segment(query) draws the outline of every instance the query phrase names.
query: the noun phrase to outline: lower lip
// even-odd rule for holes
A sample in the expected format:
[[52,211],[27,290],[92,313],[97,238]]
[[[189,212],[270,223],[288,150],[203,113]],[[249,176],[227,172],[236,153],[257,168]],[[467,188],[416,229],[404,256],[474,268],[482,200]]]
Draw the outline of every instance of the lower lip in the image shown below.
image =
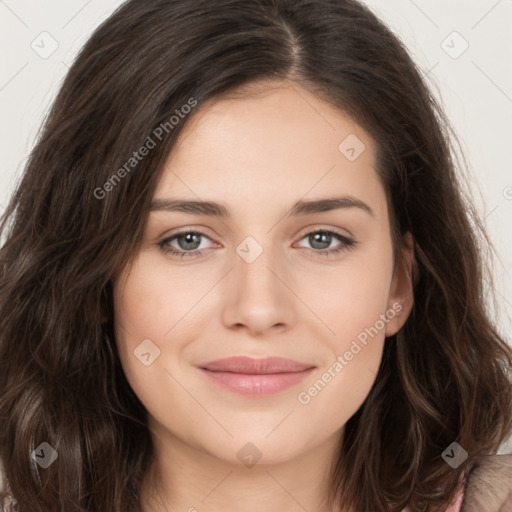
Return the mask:
[[312,373],[314,367],[300,372],[296,372],[269,374],[244,374],[228,372],[215,372],[204,369],[200,369],[209,379],[218,385],[235,393],[252,396],[263,396],[277,393],[293,386],[299,383]]

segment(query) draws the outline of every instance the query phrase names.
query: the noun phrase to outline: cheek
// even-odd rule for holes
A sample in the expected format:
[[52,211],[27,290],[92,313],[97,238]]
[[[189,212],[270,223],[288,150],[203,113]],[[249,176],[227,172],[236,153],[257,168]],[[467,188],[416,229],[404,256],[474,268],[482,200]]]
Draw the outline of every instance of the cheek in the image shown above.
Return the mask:
[[144,264],[140,257],[134,263],[129,270],[124,271],[114,285],[114,301],[115,337],[123,369],[132,388],[143,404],[147,405],[157,395],[156,391],[166,376],[162,371],[173,357],[169,349],[176,346],[167,342],[171,336],[169,332],[180,314],[180,304],[172,290],[161,277],[160,273],[153,267]]
[[118,286],[114,286],[115,292],[114,303],[117,326],[119,330],[119,340],[123,340],[123,344],[136,344],[146,338],[152,339],[162,349],[169,346],[169,340],[173,339],[173,347],[180,341],[173,338],[173,330],[179,328],[179,324],[188,314],[197,314],[198,304],[201,298],[211,286],[211,278],[195,274],[192,278],[189,268],[182,272],[171,272],[169,267],[142,253],[128,272],[118,280]]
[[385,318],[393,318],[386,306],[387,296],[378,285],[362,287],[360,280],[358,288],[350,288],[351,281],[347,279],[345,288],[341,288],[337,300],[331,300],[329,306],[332,320],[331,325],[336,335],[325,338],[329,356],[325,360],[319,372],[302,387],[296,398],[307,417],[309,426],[312,430],[335,429],[345,424],[364,402],[373,386],[380,364],[385,341]]
[[336,336],[339,340],[337,349],[348,349],[345,343],[349,340],[359,339],[364,342],[365,334],[369,331],[375,332],[374,327],[378,330],[380,339],[384,339],[385,326],[382,322],[381,315],[385,313],[388,308],[388,301],[389,281],[387,275],[368,272],[357,275],[354,274],[351,279],[347,279],[341,288],[337,306]]

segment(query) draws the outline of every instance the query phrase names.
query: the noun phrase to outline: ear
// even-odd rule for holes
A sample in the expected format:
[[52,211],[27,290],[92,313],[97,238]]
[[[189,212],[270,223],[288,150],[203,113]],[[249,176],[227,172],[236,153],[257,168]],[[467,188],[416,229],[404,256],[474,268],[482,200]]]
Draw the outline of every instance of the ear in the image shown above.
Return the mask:
[[401,249],[397,258],[393,276],[390,288],[390,293],[388,299],[388,308],[394,310],[397,314],[386,325],[385,336],[388,337],[397,333],[404,325],[412,309],[414,303],[413,286],[414,281],[412,275],[417,280],[418,270],[414,255],[414,240],[412,234],[408,232],[404,235]]

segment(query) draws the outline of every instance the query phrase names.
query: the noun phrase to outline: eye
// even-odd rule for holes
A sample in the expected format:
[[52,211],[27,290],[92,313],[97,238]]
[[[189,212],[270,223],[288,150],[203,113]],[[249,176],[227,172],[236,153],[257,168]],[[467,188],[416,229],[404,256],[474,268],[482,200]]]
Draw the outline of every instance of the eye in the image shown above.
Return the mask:
[[[201,247],[202,243],[202,239],[211,239],[206,235],[199,231],[186,231],[177,233],[163,240],[157,244],[165,253],[182,258],[200,257],[207,247]],[[312,253],[316,256],[325,257],[342,251],[351,249],[356,245],[356,241],[341,234],[330,230],[318,230],[307,233],[301,240],[307,239],[311,246]],[[334,248],[329,248],[334,240],[339,242]]]
[[[183,258],[184,257],[197,257],[202,255],[204,247],[200,250],[201,242],[201,238],[205,238],[210,239],[205,234],[197,231],[187,231],[178,233],[158,243],[158,246],[166,253]],[[179,247],[176,247],[171,245],[175,241]]]
[[[326,256],[338,253],[353,248],[356,244],[355,240],[333,231],[327,230],[318,230],[307,233],[301,240],[307,239],[307,240],[314,252],[315,256]],[[339,242],[334,248],[329,248],[334,240]]]

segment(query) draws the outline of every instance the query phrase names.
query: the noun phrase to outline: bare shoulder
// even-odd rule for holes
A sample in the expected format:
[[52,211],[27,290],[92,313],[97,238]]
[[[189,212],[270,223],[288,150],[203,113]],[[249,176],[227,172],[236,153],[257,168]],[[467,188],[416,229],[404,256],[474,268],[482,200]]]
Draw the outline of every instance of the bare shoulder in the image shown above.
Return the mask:
[[482,459],[476,463],[468,476],[464,500],[462,505],[461,512],[512,512],[512,454],[505,454],[501,455],[491,455]]

